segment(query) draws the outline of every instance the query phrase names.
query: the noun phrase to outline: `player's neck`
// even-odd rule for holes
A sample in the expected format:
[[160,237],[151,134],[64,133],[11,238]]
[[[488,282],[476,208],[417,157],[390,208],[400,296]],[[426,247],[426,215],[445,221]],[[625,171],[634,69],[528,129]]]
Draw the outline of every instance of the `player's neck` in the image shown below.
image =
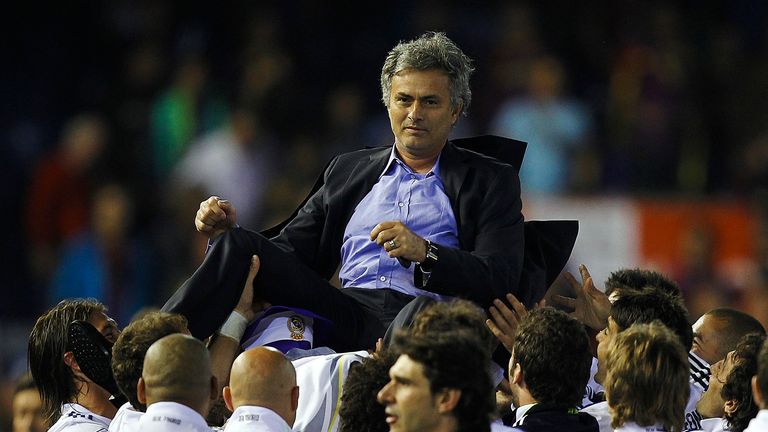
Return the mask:
[[115,416],[117,409],[109,400],[109,394],[99,386],[91,383],[84,383],[80,388],[75,402],[83,406],[93,413],[103,417],[111,419]]

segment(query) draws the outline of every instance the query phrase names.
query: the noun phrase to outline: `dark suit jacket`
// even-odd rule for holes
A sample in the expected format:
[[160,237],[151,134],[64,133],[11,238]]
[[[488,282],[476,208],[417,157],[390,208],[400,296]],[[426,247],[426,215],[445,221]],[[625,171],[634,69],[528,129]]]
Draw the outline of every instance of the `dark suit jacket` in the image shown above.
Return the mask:
[[[540,300],[568,260],[578,232],[577,221],[521,221],[518,173],[526,143],[493,136],[456,140],[456,144],[448,143],[441,157],[441,175],[458,223],[460,249],[440,248],[440,259],[426,288],[439,293],[463,296],[485,306],[510,291],[529,307]],[[286,273],[293,272],[290,279],[304,289],[318,281],[304,278],[296,268],[300,262],[311,268],[320,280],[330,278],[338,266],[343,233],[354,209],[377,181],[387,162],[392,147],[356,151],[338,156],[328,166],[308,197],[286,221],[258,235],[239,229],[231,230],[216,242],[201,266],[165,303],[163,310],[186,315],[192,334],[201,339],[210,335],[223,323],[240,296],[252,253],[260,254],[263,259],[280,259],[262,269],[255,282],[276,291],[272,300],[284,305],[294,304],[282,288]],[[305,308],[311,309],[318,294],[325,303],[334,303],[321,289],[302,299]],[[507,350],[499,349],[499,364],[507,365],[509,356]],[[291,260],[274,255],[269,249],[291,252]],[[464,148],[468,148],[496,155],[507,164]],[[401,325],[408,325],[410,318],[405,316]]]
[[[567,408],[552,406],[544,404],[537,404],[528,411],[521,425],[514,427],[525,432],[599,432],[599,426],[597,420],[592,416],[586,413],[578,412],[573,412]],[[502,417],[503,423],[507,426],[512,426],[515,422],[515,411]]]
[[[439,260],[425,289],[436,293],[468,298],[483,306],[489,305],[494,298],[502,298],[508,292],[517,293],[523,261],[524,245],[523,217],[521,212],[520,185],[516,168],[492,158],[455,146],[449,141],[441,153],[440,174],[457,222],[460,248],[439,247]],[[342,154],[333,159],[326,169],[319,187],[282,227],[281,231],[271,239],[285,251],[293,253],[324,278],[331,278],[339,265],[343,233],[357,205],[373,187],[386,166],[391,150],[389,146]]]

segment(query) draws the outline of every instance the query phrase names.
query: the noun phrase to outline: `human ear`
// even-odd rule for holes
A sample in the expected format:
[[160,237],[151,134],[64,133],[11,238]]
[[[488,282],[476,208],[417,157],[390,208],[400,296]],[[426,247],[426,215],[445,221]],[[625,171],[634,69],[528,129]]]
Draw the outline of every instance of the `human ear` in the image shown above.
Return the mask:
[[299,399],[300,395],[300,388],[299,386],[295,386],[292,390],[291,395],[291,407],[293,411],[296,411],[298,408]]
[[227,408],[230,412],[234,412],[234,407],[232,402],[231,391],[230,387],[225,385],[222,391],[222,396],[225,404]]
[[519,386],[522,385],[523,381],[523,376],[520,364],[516,363],[514,367],[511,371],[510,380],[510,382]]
[[140,377],[138,382],[137,385],[137,398],[139,402],[143,405],[147,406],[146,395],[146,391],[144,379]]
[[63,360],[65,364],[66,365],[75,371],[80,371],[80,369],[79,364],[78,364],[73,352],[69,351],[64,354]]
[[764,396],[757,382],[757,376],[753,376],[751,381],[751,385],[753,398],[760,409],[765,409],[765,403]]
[[455,126],[462,111],[463,104],[459,103],[454,106],[451,114],[452,116],[451,126]]
[[440,392],[437,398],[437,407],[439,413],[447,413],[452,411],[458,404],[461,398],[461,390],[457,389],[445,389]]

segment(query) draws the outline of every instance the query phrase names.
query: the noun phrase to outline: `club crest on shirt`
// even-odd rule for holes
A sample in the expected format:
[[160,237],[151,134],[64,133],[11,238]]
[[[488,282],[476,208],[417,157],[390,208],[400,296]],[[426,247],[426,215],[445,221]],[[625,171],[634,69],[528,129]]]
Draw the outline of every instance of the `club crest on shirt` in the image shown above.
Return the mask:
[[288,329],[290,332],[290,336],[292,340],[298,340],[296,341],[304,340],[305,324],[303,318],[297,315],[293,315],[288,318],[287,325]]

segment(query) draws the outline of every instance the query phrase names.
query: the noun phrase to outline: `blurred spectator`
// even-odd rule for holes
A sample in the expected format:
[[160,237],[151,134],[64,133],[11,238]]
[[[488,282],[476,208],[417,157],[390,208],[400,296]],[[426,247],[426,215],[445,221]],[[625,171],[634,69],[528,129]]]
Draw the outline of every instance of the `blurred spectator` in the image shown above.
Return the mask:
[[114,120],[113,125],[114,134],[111,142],[114,144],[106,156],[111,170],[130,182],[131,189],[147,191],[154,190],[157,186],[152,176],[136,175],[136,172],[149,172],[154,163],[150,139],[150,116],[153,100],[162,82],[162,71],[167,61],[156,41],[150,41],[130,49],[123,53],[121,72],[111,98],[109,110]]
[[93,167],[102,153],[105,145],[106,127],[101,119],[93,115],[80,115],[68,121],[64,128],[58,150],[39,164],[32,178],[29,189],[26,211],[27,233],[30,243],[30,263],[34,275],[41,281],[46,281],[55,267],[57,255],[62,245],[87,227],[89,203],[88,199],[92,185],[89,176]]
[[116,184],[102,186],[95,194],[91,210],[92,218],[92,227],[68,243],[63,251],[61,261],[52,280],[49,302],[53,304],[64,298],[83,297],[103,299],[119,322],[127,323],[130,317],[149,301],[153,280],[153,269],[151,255],[142,239],[133,235],[131,228],[133,211],[131,198],[121,186]]
[[42,400],[33,380],[31,374],[27,373],[18,380],[16,388],[14,392],[12,404],[13,422],[12,432],[42,432],[46,430],[44,417],[42,407]]
[[251,112],[243,108],[238,108],[233,111],[226,125],[202,137],[191,145],[187,153],[180,161],[174,174],[174,178],[183,189],[197,188],[206,195],[216,195],[239,204],[238,219],[243,226],[252,227],[259,221],[263,211],[263,198],[273,171],[272,151],[274,146],[272,138],[261,129],[257,120]]
[[767,191],[768,179],[768,130],[760,136],[750,142],[739,156],[739,166],[744,168],[736,173],[741,177],[743,187],[749,191],[760,191],[764,193]]
[[323,149],[323,157],[327,160],[338,154],[359,149],[372,144],[364,142],[366,122],[364,95],[361,89],[353,83],[343,83],[331,91],[326,100],[326,142]]
[[320,142],[316,138],[306,135],[297,133],[291,139],[289,143],[283,145],[284,149],[280,153],[285,156],[278,159],[275,172],[290,170],[291,176],[279,176],[273,177],[267,195],[265,206],[265,226],[274,226],[289,216],[310,190],[319,173],[330,159],[324,160],[321,154]]
[[563,67],[555,57],[539,57],[530,63],[525,95],[513,97],[504,104],[496,115],[492,125],[492,133],[528,142],[524,163],[520,172],[522,188],[528,193],[547,193],[554,194],[567,192],[575,177],[571,169],[579,159],[577,151],[584,152],[591,126],[591,120],[587,109],[577,101],[568,99],[562,94],[565,79]]
[[[652,11],[638,10],[640,6],[632,4],[622,11],[633,17],[631,25],[621,29],[619,37],[622,42],[615,55],[609,72],[606,129],[607,148],[604,161],[605,185],[608,189],[624,191],[649,191],[670,189],[678,185],[678,178],[681,161],[681,145],[685,130],[681,112],[686,101],[684,92],[687,78],[684,63],[687,58],[685,44],[677,25],[678,15],[671,8],[660,8]],[[647,27],[636,25],[641,22],[648,23]]]
[[527,70],[533,58],[537,57],[542,50],[542,44],[535,9],[529,6],[517,4],[508,4],[496,12],[495,17],[498,21],[495,27],[499,29],[496,46],[491,50],[491,58],[495,65],[492,71],[494,84],[502,95],[515,95],[523,92],[526,86]]
[[699,316],[714,308],[730,304],[730,299],[738,297],[734,286],[724,277],[718,273],[718,267],[715,262],[714,257],[717,247],[716,234],[710,227],[693,223],[681,240],[682,257],[677,261],[678,267],[675,272],[675,278],[679,283],[692,315]]
[[304,97],[299,90],[301,83],[301,78],[293,75],[293,60],[277,47],[264,52],[250,52],[250,50],[258,50],[264,47],[249,47],[247,54],[251,57],[247,59],[242,71],[242,80],[236,94],[243,105],[253,110],[264,123],[281,136],[296,132],[297,128],[301,129],[307,127],[303,123],[311,120],[302,118],[303,121],[297,121],[297,116],[302,117],[301,109],[296,106],[295,101]]
[[184,58],[180,63],[170,87],[162,93],[153,106],[151,116],[151,137],[153,146],[156,175],[162,178],[170,172],[181,157],[193,139],[201,132],[211,130],[221,124],[226,108],[206,93],[206,85],[208,77],[208,70],[202,58],[190,55]]

